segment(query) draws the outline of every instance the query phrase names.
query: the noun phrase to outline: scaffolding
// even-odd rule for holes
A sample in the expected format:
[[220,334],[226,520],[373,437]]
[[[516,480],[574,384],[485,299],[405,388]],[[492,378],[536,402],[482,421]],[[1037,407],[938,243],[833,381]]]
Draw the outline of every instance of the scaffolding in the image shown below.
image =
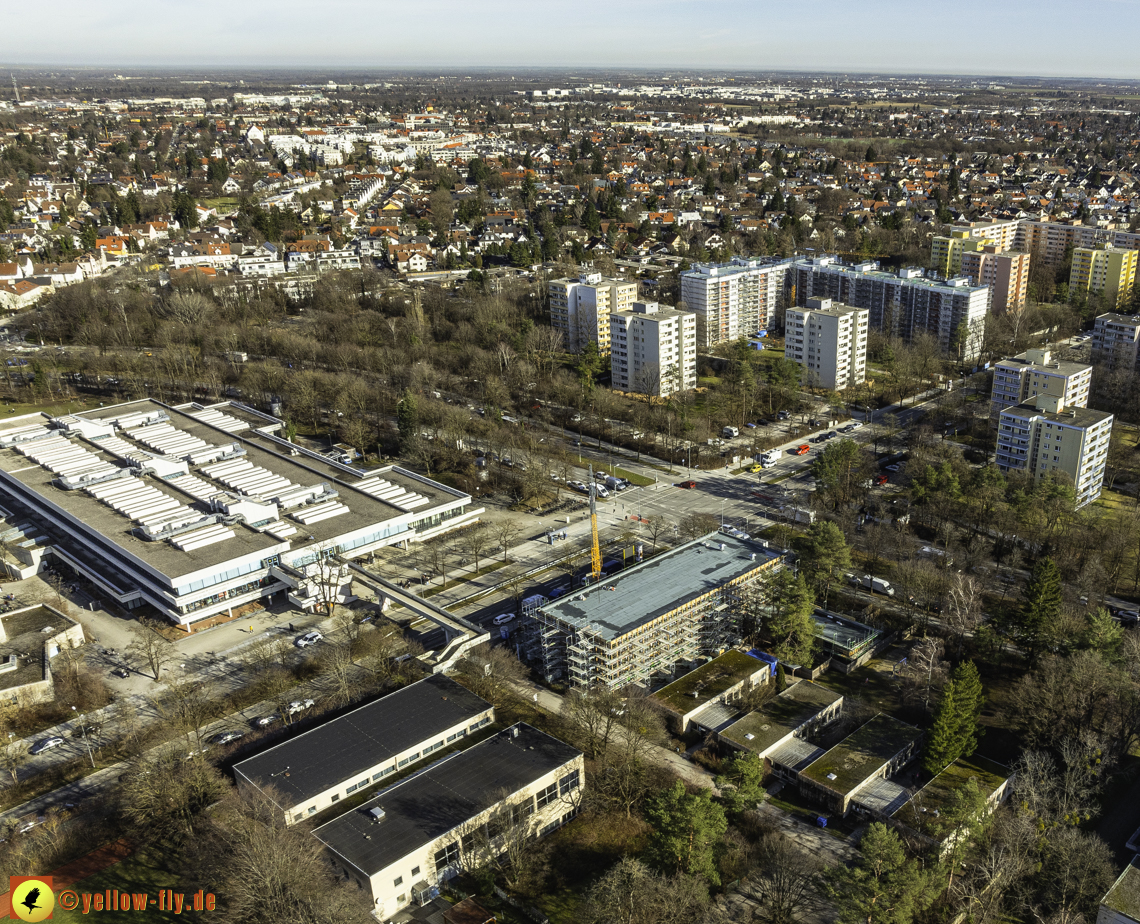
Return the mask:
[[656,677],[671,678],[678,665],[690,666],[698,657],[715,655],[741,642],[741,607],[750,588],[769,577],[779,565],[780,558],[762,563],[751,572],[718,588],[714,593],[689,601],[662,615],[617,635],[594,623],[577,624],[560,618],[540,605],[523,614],[521,648],[527,658],[548,682],[564,682],[576,688],[600,686],[616,689],[635,683],[647,685]]

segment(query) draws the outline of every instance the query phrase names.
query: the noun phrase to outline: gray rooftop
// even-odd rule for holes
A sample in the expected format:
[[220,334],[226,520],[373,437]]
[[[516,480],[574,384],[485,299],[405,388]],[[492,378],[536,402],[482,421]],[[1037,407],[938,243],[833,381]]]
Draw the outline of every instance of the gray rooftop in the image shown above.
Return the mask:
[[823,609],[816,609],[811,616],[816,637],[838,648],[850,651],[871,638],[880,634],[878,630]]
[[1082,407],[1064,406],[1060,413],[1052,413],[1038,408],[1035,403],[1026,403],[1001,410],[1001,417],[1014,417],[1023,419],[1028,422],[1038,418],[1057,424],[1080,429],[1087,429],[1114,417],[1111,413]]
[[[314,486],[324,482],[336,489],[349,512],[297,527],[297,532],[285,542],[240,523],[233,527],[234,537],[186,552],[164,541],[148,541],[133,533],[137,523],[81,489],[65,490],[55,485],[55,474],[14,449],[0,449],[0,469],[34,495],[56,506],[100,533],[103,538],[166,577],[175,578],[257,552],[267,557],[288,550],[291,545],[325,541],[376,524],[406,516],[407,510],[353,487],[364,479],[360,471],[306,455],[288,455],[284,447],[254,427],[270,422],[271,418],[249,420],[252,426],[238,432],[227,431],[191,416],[194,405],[170,406],[148,399],[66,415],[75,418],[106,423],[137,413],[163,410],[174,428],[218,447],[239,441],[246,451],[245,459],[299,486]],[[427,498],[429,502],[412,511],[416,518],[467,499],[465,495],[391,465],[366,474],[383,476],[386,481]],[[201,513],[209,512],[201,500],[177,488],[177,481],[146,475],[134,479]],[[119,468],[127,467],[121,458],[100,448],[99,441],[75,437],[71,441],[97,458]],[[0,435],[35,423],[35,414],[0,423]],[[190,475],[221,492],[227,489],[204,473],[198,465],[190,465]],[[134,450],[151,451],[119,429],[115,435]],[[226,404],[224,413],[237,418],[241,412]],[[50,418],[40,415],[43,427],[50,423]]]
[[0,663],[7,662],[9,657],[16,656],[17,668],[0,673],[0,690],[12,689],[45,679],[46,643],[73,626],[75,621],[49,606],[36,605],[8,613],[0,617],[4,639],[0,644]]
[[1082,372],[1091,370],[1091,365],[1084,363],[1052,359],[1048,364],[1042,364],[1030,360],[1024,352],[1016,356],[1002,360],[995,364],[995,368],[1004,367],[1020,370],[1026,370],[1048,374],[1068,376]]
[[[526,724],[519,724],[444,760],[421,773],[396,784],[363,805],[314,830],[319,840],[368,876],[374,875],[496,805],[506,792],[512,794],[582,756],[578,750]],[[385,814],[380,822],[374,822],[369,811],[378,806]]]
[[432,675],[333,720],[235,765],[234,770],[261,788],[272,787],[281,793],[288,805],[297,805],[343,782],[354,782],[356,776],[437,735],[490,709],[491,705],[444,675]]
[[762,754],[809,722],[822,711],[840,699],[841,695],[807,680],[801,680],[770,700],[758,711],[750,713],[721,732],[721,736],[746,749]]
[[540,612],[579,629],[587,630],[606,640],[612,640],[719,588],[738,577],[766,567],[781,557],[782,553],[750,540],[740,540],[724,534],[712,534],[686,543],[612,577],[606,577],[580,591],[544,605]]

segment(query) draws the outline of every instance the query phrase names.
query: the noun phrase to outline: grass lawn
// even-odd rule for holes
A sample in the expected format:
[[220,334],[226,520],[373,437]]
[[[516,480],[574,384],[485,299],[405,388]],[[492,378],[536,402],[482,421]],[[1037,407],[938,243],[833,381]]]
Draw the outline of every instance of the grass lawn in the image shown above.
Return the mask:
[[824,831],[839,840],[846,840],[860,822],[854,812],[846,818],[833,816],[821,809],[820,805],[805,798],[796,787],[785,784],[778,794],[769,796],[765,801],[789,814],[805,820],[809,818],[814,819],[820,815],[828,815],[828,824]]
[[221,214],[233,211],[237,209],[239,205],[239,200],[232,197],[221,197],[217,198],[201,200],[200,204],[204,207],[214,209]]
[[653,479],[626,470],[612,464],[607,465],[603,464],[595,466],[595,471],[603,471],[617,478],[623,478],[627,480],[632,484],[638,486],[648,486],[655,483]]
[[[211,891],[211,883],[185,881],[175,869],[170,857],[159,848],[148,848],[105,870],[70,887],[77,892],[104,892],[108,889],[117,889],[122,893],[148,893],[155,898],[156,904],[147,908],[146,912],[125,911],[105,911],[99,913],[99,920],[113,924],[119,922],[136,921],[143,917],[149,922],[179,922],[186,915],[176,915],[171,911],[158,911],[157,898],[160,889],[168,888],[188,895],[200,888]],[[82,915],[82,905],[72,912],[64,912],[57,907],[53,914],[53,921],[76,922],[88,920],[90,916]],[[224,896],[218,896],[219,907],[224,907]]]

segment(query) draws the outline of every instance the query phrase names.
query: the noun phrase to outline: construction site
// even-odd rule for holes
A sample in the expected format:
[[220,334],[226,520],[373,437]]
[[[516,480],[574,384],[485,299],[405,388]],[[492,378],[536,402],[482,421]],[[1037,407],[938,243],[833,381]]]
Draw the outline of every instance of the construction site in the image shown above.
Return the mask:
[[678,670],[689,670],[700,657],[714,656],[741,642],[741,609],[748,589],[776,572],[784,563],[785,552],[758,541],[745,540],[721,534],[711,534],[676,547],[610,578],[594,574],[588,584],[555,602],[536,597],[523,606],[521,633],[525,656],[548,681],[578,688],[601,686],[616,689],[635,683],[650,686],[657,680],[670,680]]

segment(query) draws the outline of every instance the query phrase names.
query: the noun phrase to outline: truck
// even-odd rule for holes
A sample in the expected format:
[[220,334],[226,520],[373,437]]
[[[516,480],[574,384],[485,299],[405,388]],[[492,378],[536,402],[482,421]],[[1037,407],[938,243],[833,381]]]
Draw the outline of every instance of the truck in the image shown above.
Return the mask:
[[739,437],[739,429],[732,426],[726,426],[722,429],[721,434],[722,438],[729,439]]
[[891,584],[883,579],[866,574],[860,575],[851,574],[848,577],[848,582],[854,586],[861,586],[874,592],[880,593],[889,596],[895,596],[895,590]]
[[815,515],[813,511],[791,505],[781,506],[778,510],[779,517],[790,522],[808,525],[814,524],[815,519]]
[[759,456],[759,462],[763,468],[767,468],[774,467],[778,462],[780,458],[779,452],[774,450],[765,452]]

